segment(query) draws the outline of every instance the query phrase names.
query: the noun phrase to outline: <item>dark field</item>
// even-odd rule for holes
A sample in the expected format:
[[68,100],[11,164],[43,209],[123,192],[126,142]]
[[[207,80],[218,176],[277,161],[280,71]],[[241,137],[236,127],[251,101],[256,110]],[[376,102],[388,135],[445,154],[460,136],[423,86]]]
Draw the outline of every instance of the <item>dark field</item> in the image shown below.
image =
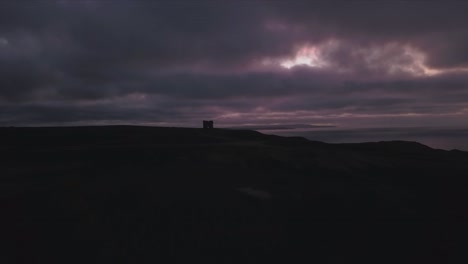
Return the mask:
[[0,263],[199,263],[352,263],[453,263],[463,259],[467,246],[468,152],[436,150],[417,143],[400,141],[356,144],[327,144],[304,139],[265,135],[254,131],[238,130],[111,126],[107,127],[32,128],[0,128],[1,175],[0,180],[0,228],[1,246]]

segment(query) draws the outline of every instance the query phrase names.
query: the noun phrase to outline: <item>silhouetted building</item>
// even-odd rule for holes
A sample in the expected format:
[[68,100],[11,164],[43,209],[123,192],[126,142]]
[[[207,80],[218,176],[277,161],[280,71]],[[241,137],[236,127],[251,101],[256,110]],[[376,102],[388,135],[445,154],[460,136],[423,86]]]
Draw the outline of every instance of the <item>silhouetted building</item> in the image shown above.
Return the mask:
[[210,121],[203,120],[203,128],[206,129],[213,129],[214,127],[214,123],[211,119]]

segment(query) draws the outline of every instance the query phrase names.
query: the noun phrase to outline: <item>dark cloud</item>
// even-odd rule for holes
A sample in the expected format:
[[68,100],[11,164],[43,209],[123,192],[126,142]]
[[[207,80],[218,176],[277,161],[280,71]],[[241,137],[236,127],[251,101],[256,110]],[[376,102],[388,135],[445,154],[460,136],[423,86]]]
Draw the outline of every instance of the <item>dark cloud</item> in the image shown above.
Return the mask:
[[[409,116],[423,116],[426,123],[433,115],[435,122],[441,122],[437,115],[451,115],[454,123],[465,118],[465,103],[468,96],[468,30],[468,4],[458,1],[237,1],[222,3],[215,1],[0,1],[0,124],[15,124],[141,122],[192,124],[207,116],[228,122],[293,122],[294,118],[307,122],[328,120],[346,123],[354,117],[373,120],[372,116],[404,121]],[[305,58],[293,58],[297,53],[313,57],[309,65],[299,65]],[[290,70],[280,66],[289,60]]]

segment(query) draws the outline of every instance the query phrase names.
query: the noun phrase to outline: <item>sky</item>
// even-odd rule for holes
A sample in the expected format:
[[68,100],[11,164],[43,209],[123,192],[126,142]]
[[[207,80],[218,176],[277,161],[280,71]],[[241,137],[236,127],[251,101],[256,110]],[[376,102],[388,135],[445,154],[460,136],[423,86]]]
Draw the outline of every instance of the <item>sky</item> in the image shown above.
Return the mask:
[[1,0],[0,5],[0,126],[126,124],[174,126],[199,126],[202,120],[213,120],[220,126],[271,124],[293,124],[332,125],[340,127],[360,127],[457,126],[464,125],[468,118],[468,1],[414,1],[388,0],[324,1],[278,0],[266,1],[244,0],[231,1],[177,0],[170,1],[104,0],[100,1],[52,0]]

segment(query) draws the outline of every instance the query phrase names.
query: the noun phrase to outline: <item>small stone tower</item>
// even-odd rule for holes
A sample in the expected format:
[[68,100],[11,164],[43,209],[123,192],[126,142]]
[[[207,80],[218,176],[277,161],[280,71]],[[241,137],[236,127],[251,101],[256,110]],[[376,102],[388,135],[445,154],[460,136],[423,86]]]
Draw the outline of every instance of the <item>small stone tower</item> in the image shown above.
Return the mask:
[[213,129],[214,127],[214,123],[211,119],[210,121],[203,120],[203,128],[206,129]]

